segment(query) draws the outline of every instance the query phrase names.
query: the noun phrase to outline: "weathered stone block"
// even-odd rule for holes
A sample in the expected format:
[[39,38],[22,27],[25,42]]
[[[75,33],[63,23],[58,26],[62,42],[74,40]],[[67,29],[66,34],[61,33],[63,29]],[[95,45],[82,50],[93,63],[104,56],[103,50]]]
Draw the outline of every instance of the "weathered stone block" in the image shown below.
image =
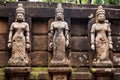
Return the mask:
[[0,80],[6,80],[5,73],[4,72],[4,68],[1,68],[0,71]]
[[48,20],[46,19],[35,19],[34,18],[33,23],[32,29],[33,27],[33,33],[36,34],[47,34],[48,32]]
[[[3,21],[1,17],[0,19],[0,34],[4,34],[8,33],[8,21],[7,23],[6,19],[4,20]],[[4,18],[3,17],[3,19],[4,19]]]
[[7,50],[7,40],[8,36],[6,35],[0,35],[0,50]]
[[88,72],[73,72],[71,76],[71,79],[69,80],[92,80],[93,78],[93,77],[92,73]]
[[71,50],[74,51],[87,51],[88,49],[88,38],[86,37],[72,37],[71,40]]
[[114,77],[114,80],[119,80],[120,78],[120,68],[118,68],[120,67],[116,68],[116,70],[113,77]]
[[46,67],[32,67],[32,69],[28,78],[28,80],[37,80],[35,79],[40,80],[50,80],[48,72],[48,68]]
[[87,28],[88,20],[84,19],[86,20],[75,19],[74,21],[74,18],[71,22],[71,29],[72,27],[71,34],[73,36],[78,36],[85,35],[83,36],[87,35]]
[[111,28],[112,32],[111,30],[112,35],[120,35],[120,30],[119,32],[120,28],[120,20],[118,19],[114,20],[110,20],[111,26]]
[[89,66],[89,58],[87,52],[71,52],[71,56],[70,61],[71,59],[71,65],[74,67],[87,66]]
[[48,66],[48,55],[49,53],[48,52],[40,51],[35,51],[31,53],[30,54],[31,62],[31,66],[43,66],[41,67],[45,66],[44,67]]
[[48,50],[48,37],[46,36],[33,36],[32,51],[33,49],[34,51],[37,50],[38,51],[39,50],[43,51]]
[[114,76],[114,80],[120,80],[120,73],[115,73]]
[[114,36],[112,37],[113,45],[113,51],[115,52],[119,52],[120,50],[120,36]]
[[113,53],[113,60],[114,66],[120,66],[120,53]]
[[0,51],[0,67],[6,67],[8,64],[9,56],[11,54],[5,51]]

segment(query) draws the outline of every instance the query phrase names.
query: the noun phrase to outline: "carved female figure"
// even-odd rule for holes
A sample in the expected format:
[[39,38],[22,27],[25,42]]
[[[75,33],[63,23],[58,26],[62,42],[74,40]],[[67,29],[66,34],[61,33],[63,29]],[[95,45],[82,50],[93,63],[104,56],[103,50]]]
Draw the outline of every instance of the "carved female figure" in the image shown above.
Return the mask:
[[16,18],[15,22],[12,23],[10,29],[9,35],[8,46],[10,48],[12,48],[12,52],[11,57],[8,62],[9,65],[12,66],[27,66],[29,63],[28,55],[26,53],[26,49],[29,49],[30,47],[29,31],[29,27],[28,23],[25,22],[25,18],[24,14],[25,16],[25,11],[22,4],[20,3],[19,2],[18,7],[16,10]]
[[113,48],[112,43],[111,33],[110,24],[108,21],[108,20],[105,19],[105,11],[102,6],[99,6],[97,11],[96,12],[96,23],[93,24],[91,30],[91,49],[94,50],[95,50],[96,47],[97,58],[97,62],[106,62],[107,60],[107,64],[109,62],[111,62],[109,58],[109,49],[112,49]]
[[55,21],[51,23],[50,31],[51,33],[50,48],[53,48],[53,60],[52,58],[51,63],[53,63],[57,61],[60,63],[61,62],[64,64],[63,62],[66,62],[65,51],[66,47],[68,47],[69,43],[69,37],[68,30],[69,32],[68,24],[64,21],[64,17],[63,12],[64,12],[61,4],[59,3],[56,9],[56,14]]

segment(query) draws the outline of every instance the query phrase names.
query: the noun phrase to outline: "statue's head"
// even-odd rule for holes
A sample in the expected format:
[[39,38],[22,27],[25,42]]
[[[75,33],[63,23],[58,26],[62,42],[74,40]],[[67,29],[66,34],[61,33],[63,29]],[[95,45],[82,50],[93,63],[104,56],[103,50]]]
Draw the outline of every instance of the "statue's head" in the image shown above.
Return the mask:
[[99,6],[97,11],[96,12],[96,21],[99,22],[104,22],[106,18],[105,15],[105,11],[102,6]]
[[16,16],[16,20],[19,21],[24,21],[24,15],[22,13],[18,13]]
[[60,3],[58,3],[56,10],[56,16],[55,14],[56,20],[64,20],[64,17],[63,12],[64,14],[64,9],[62,8],[62,4]]
[[25,16],[24,18],[25,12],[25,8],[24,10],[23,5],[24,4],[20,3],[19,2],[18,7],[16,10],[16,20],[14,21],[25,21]]
[[56,19],[59,20],[63,20],[64,19],[64,15],[61,13],[57,13],[56,15]]

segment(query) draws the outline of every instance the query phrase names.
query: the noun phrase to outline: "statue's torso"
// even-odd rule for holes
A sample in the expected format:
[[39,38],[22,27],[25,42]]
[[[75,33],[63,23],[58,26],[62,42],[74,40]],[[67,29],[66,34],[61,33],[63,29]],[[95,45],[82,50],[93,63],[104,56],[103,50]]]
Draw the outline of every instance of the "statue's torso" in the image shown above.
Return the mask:
[[13,36],[13,40],[17,39],[18,38],[26,38],[24,36],[24,32],[26,28],[26,23],[24,22],[20,23],[18,22],[14,22],[13,24],[13,28],[15,32]]
[[99,39],[102,38],[107,39],[107,35],[106,34],[108,31],[108,24],[104,23],[105,24],[96,23],[95,26],[96,24],[95,28],[96,34],[96,39],[99,38]]
[[65,29],[65,22],[54,22],[54,24],[55,36],[59,37],[63,37],[65,35],[63,33]]

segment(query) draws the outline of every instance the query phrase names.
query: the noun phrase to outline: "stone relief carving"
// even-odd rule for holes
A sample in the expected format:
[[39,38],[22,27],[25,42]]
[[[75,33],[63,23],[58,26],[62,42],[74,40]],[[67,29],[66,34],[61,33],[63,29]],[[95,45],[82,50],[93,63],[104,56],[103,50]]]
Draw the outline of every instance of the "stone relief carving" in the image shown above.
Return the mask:
[[12,23],[10,27],[9,37],[8,44],[8,48],[12,48],[12,52],[11,57],[8,62],[8,65],[13,66],[25,66],[29,65],[29,59],[27,54],[27,50],[30,49],[30,41],[29,37],[30,39],[29,34],[30,36],[29,31],[29,26],[27,22],[25,22],[25,11],[23,7],[23,4],[19,3],[18,6],[18,8],[16,10],[16,18],[15,22]]
[[62,75],[58,75],[57,77],[56,75],[56,80],[65,80],[64,76]]
[[112,42],[113,43],[112,41],[111,32],[110,24],[111,25],[107,19],[106,21],[105,15],[105,11],[102,6],[99,6],[97,11],[96,12],[96,20],[94,24],[92,25],[91,30],[91,36],[90,34],[91,40],[91,48],[92,50],[96,50],[97,57],[98,58],[93,61],[96,63],[112,63],[110,59],[109,53],[110,55],[110,49],[114,49],[113,48]]
[[65,53],[66,53],[66,47],[68,47],[69,43],[69,36],[68,31],[69,33],[69,28],[67,22],[64,21],[64,14],[63,16],[64,11],[62,7],[62,5],[60,2],[57,6],[56,10],[55,21],[52,22],[50,28],[50,34],[51,32],[50,39],[50,45],[49,43],[51,49],[52,47],[53,50],[53,57],[51,61],[51,64],[54,63],[52,64],[56,63],[56,65],[63,64],[67,64],[68,60]]

